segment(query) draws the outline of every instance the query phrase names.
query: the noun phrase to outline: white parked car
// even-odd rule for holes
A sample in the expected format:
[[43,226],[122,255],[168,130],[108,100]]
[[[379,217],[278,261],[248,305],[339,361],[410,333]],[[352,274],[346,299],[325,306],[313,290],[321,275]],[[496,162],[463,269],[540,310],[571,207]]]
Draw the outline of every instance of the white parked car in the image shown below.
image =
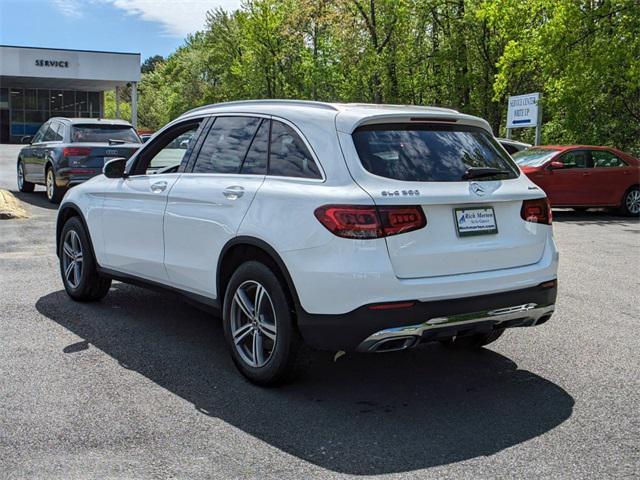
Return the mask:
[[[246,377],[258,384],[275,384],[292,378],[312,348],[340,351],[385,352],[413,347],[421,342],[436,340],[451,348],[475,348],[496,340],[506,328],[539,325],[548,320],[554,310],[558,257],[552,234],[551,213],[545,194],[523,175],[493,137],[487,121],[448,109],[270,100],[235,102],[208,106],[189,111],[165,127],[130,158],[107,162],[103,173],[66,193],[57,220],[58,255],[65,289],[74,300],[99,300],[107,294],[112,280],[166,287],[221,310],[226,338],[235,364]],[[188,137],[187,149],[173,140]]]

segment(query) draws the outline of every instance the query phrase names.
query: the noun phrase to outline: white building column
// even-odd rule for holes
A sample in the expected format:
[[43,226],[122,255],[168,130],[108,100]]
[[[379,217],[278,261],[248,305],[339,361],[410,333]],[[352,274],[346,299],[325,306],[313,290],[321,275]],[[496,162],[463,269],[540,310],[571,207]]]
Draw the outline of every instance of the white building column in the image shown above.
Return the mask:
[[137,116],[137,82],[132,82],[131,87],[131,122],[134,127],[137,128],[138,119]]
[[120,111],[120,90],[119,86],[115,86],[115,116],[116,120],[121,118]]

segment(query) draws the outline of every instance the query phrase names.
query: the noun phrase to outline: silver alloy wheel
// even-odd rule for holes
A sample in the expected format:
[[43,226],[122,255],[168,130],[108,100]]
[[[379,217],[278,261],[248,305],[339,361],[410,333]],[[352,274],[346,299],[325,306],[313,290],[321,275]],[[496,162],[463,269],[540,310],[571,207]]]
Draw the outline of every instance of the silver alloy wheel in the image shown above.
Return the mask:
[[236,289],[231,306],[230,317],[230,324],[234,347],[244,362],[253,367],[258,368],[264,366],[270,359],[274,352],[277,339],[276,315],[272,300],[264,287],[258,282],[251,280],[246,280]]
[[640,213],[640,190],[636,189],[629,191],[625,200],[627,210],[631,213],[635,215]]
[[46,183],[46,192],[48,199],[52,199],[53,198],[54,190],[54,184],[55,180],[53,171],[51,168],[47,170]]
[[73,230],[69,230],[65,236],[63,244],[62,260],[64,279],[70,287],[75,289],[79,286],[81,278],[83,266],[83,252],[81,243],[77,232]]
[[19,189],[20,190],[22,190],[24,183],[24,171],[22,162],[21,161],[18,163],[17,172],[17,181]]

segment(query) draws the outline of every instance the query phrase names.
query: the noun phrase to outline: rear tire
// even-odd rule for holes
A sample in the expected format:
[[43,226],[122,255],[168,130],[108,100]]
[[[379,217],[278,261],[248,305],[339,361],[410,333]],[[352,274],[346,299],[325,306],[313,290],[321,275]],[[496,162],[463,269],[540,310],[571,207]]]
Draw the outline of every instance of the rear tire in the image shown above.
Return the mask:
[[622,214],[629,216],[640,216],[640,187],[634,186],[629,189],[624,195],[620,209]]
[[451,339],[441,340],[442,345],[449,349],[458,350],[478,349],[495,341],[504,333],[505,329],[496,329],[489,333],[485,334],[477,334],[460,337],[455,337]]
[[53,167],[49,166],[45,173],[45,183],[47,199],[54,204],[59,204],[63,197],[65,192],[63,188],[57,186],[56,177],[54,172]]
[[35,184],[25,180],[24,165],[22,160],[18,160],[17,167],[17,183],[19,191],[25,193],[32,193],[35,188]]
[[310,359],[310,349],[304,343],[296,327],[293,309],[290,304],[284,284],[272,270],[264,264],[256,261],[248,261],[239,266],[233,274],[228,284],[224,298],[223,319],[225,338],[233,360],[239,371],[251,382],[263,386],[274,386],[292,381],[305,371]]
[[78,217],[72,217],[65,224],[61,233],[59,249],[60,270],[64,286],[67,293],[74,301],[88,302],[100,300],[106,296],[111,286],[111,279],[102,277],[98,273],[88,234],[83,224]]

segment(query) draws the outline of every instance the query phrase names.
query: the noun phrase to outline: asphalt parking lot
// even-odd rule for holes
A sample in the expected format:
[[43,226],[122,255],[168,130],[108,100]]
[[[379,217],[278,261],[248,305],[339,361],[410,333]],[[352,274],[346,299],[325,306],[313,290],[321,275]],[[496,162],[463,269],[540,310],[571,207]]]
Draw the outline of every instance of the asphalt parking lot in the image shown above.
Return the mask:
[[235,370],[225,350],[219,320],[176,297],[117,283],[104,301],[94,304],[73,303],[65,294],[58,273],[54,233],[56,209],[46,201],[42,187],[34,194],[15,193],[15,161],[19,146],[0,146],[0,187],[12,190],[32,214],[28,220],[0,220],[0,478],[84,479],[99,478],[338,478],[367,475],[386,478],[637,478],[640,473],[640,222],[600,211],[577,214],[568,210],[555,212],[555,233],[561,256],[559,299],[555,316],[541,328],[511,330],[489,348],[470,353],[452,353],[435,344],[398,354],[346,355],[334,362],[331,355],[319,355],[310,373],[298,383],[278,389],[261,389],[245,382]]

